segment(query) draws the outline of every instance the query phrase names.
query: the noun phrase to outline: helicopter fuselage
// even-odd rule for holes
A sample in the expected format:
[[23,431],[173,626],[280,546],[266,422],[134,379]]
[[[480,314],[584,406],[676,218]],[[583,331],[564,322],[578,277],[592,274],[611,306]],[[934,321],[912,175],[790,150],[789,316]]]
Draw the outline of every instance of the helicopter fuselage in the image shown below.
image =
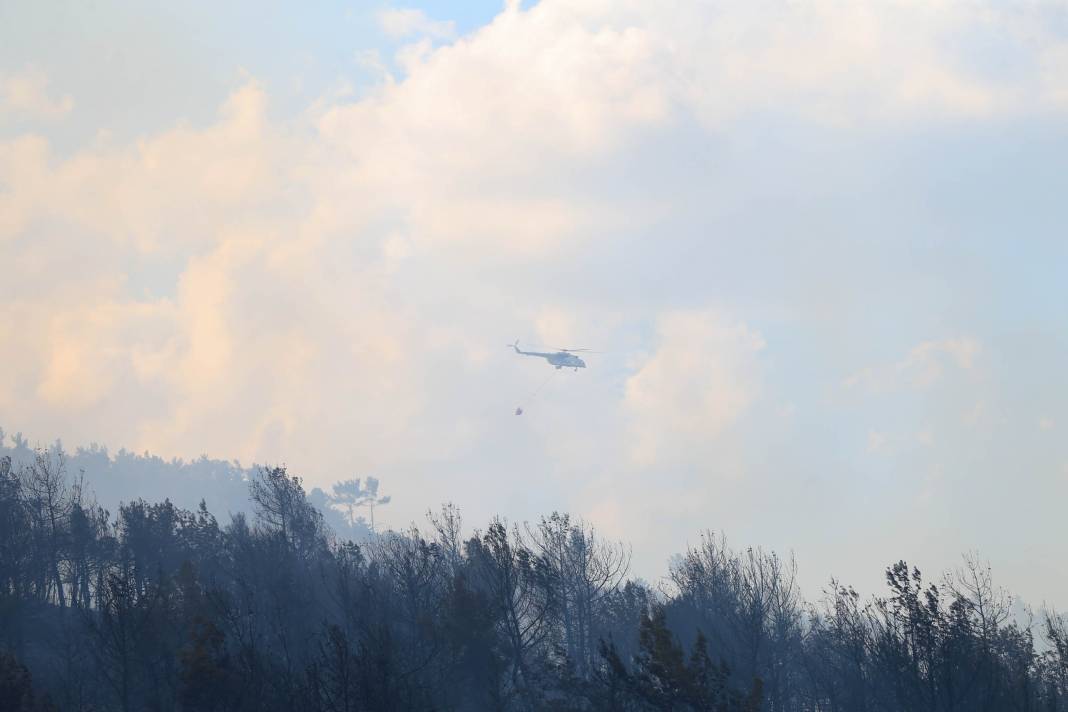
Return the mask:
[[558,369],[565,367],[574,368],[585,368],[586,365],[582,359],[572,354],[564,352],[551,353],[544,356],[548,362]]
[[530,352],[519,349],[518,346],[514,346],[516,353],[523,355],[534,356],[543,358],[557,369],[568,368],[586,368],[585,362],[579,357],[571,353],[565,351],[553,352]]

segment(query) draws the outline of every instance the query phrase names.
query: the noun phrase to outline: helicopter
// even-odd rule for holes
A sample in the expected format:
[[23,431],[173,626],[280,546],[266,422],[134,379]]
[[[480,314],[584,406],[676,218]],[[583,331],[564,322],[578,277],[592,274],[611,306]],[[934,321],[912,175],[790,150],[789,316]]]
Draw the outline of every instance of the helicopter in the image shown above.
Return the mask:
[[591,351],[588,349],[560,349],[555,352],[547,352],[525,351],[519,349],[518,345],[519,341],[517,339],[514,343],[508,346],[514,349],[517,354],[544,358],[548,363],[552,365],[558,370],[566,367],[573,368],[576,372],[580,368],[586,368],[586,363],[578,356],[574,354],[578,353]]

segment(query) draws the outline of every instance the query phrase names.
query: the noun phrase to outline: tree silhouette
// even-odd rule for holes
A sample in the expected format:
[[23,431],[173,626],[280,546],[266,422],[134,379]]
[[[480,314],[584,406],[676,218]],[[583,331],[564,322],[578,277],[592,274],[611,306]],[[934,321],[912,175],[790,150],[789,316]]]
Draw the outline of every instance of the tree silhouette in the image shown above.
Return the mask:
[[[815,604],[800,598],[793,559],[757,549],[733,550],[722,537],[707,537],[671,562],[670,577],[657,587],[627,576],[629,549],[601,539],[590,527],[562,512],[518,525],[497,518],[465,538],[459,509],[451,505],[429,516],[429,527],[383,532],[360,544],[334,535],[296,477],[282,467],[259,468],[246,484],[254,518],[239,511],[219,522],[204,500],[189,510],[168,499],[129,498],[113,515],[95,502],[84,482],[69,482],[61,450],[43,452],[0,455],[0,710],[143,710],[440,710],[690,712],[961,712],[1068,712],[1068,621],[1050,610],[1033,622],[995,583],[988,567],[971,554],[957,570],[931,580],[901,560],[886,569],[885,593],[867,598],[835,580]],[[385,503],[376,479],[341,483],[330,502],[355,517],[359,506]]]
[[391,496],[379,496],[378,491],[380,483],[376,477],[366,477],[366,484],[361,484],[361,479],[357,478],[345,480],[334,484],[329,499],[330,503],[340,508],[347,513],[350,526],[356,523],[355,511],[362,507],[368,507],[370,514],[370,524],[372,532],[374,531],[374,510],[375,506],[388,504],[391,500]]

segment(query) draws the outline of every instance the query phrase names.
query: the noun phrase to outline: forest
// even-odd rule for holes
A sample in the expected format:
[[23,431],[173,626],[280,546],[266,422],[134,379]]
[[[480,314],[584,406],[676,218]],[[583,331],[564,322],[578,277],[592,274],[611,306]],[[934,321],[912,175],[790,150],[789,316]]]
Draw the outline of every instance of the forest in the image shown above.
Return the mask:
[[528,524],[495,519],[467,535],[455,505],[429,513],[423,527],[345,537],[330,525],[301,482],[283,467],[260,467],[245,482],[249,506],[220,521],[203,500],[196,508],[132,498],[113,513],[97,502],[62,450],[53,446],[22,460],[0,454],[0,710],[286,710],[658,710],[734,712],[837,712],[1068,711],[1068,620],[1051,610],[1025,615],[977,557],[932,578],[902,562],[887,562],[885,591],[870,598],[833,579],[815,602],[802,598],[793,559],[759,549],[736,549],[713,533],[673,560],[666,576],[654,585],[630,576],[628,546],[605,539],[586,523],[556,511]]

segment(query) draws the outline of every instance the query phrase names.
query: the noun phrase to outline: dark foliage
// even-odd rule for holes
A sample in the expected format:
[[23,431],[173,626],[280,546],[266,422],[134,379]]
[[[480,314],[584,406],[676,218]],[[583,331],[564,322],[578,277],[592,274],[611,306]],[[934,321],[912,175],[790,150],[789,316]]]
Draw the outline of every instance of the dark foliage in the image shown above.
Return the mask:
[[[203,501],[195,510],[137,499],[120,505],[114,516],[92,500],[80,479],[69,478],[62,452],[50,449],[19,465],[0,460],[0,710],[302,710],[329,712],[368,710],[574,710],[756,712],[1068,711],[1068,627],[1053,611],[1032,626],[976,560],[932,583],[902,562],[887,568],[887,595],[867,600],[833,580],[820,604],[806,604],[796,588],[794,562],[759,550],[735,551],[711,535],[675,561],[662,591],[626,577],[630,553],[561,513],[522,528],[497,520],[466,539],[454,506],[430,517],[429,531],[387,532],[360,544],[337,538],[299,479],[280,468],[260,469],[249,483],[252,517],[238,511],[222,526]],[[374,491],[350,487],[352,504],[379,495]]]
[[0,652],[0,709],[9,712],[48,712],[56,709],[45,697],[41,697],[36,694],[33,687],[32,677],[27,669],[11,654]]

